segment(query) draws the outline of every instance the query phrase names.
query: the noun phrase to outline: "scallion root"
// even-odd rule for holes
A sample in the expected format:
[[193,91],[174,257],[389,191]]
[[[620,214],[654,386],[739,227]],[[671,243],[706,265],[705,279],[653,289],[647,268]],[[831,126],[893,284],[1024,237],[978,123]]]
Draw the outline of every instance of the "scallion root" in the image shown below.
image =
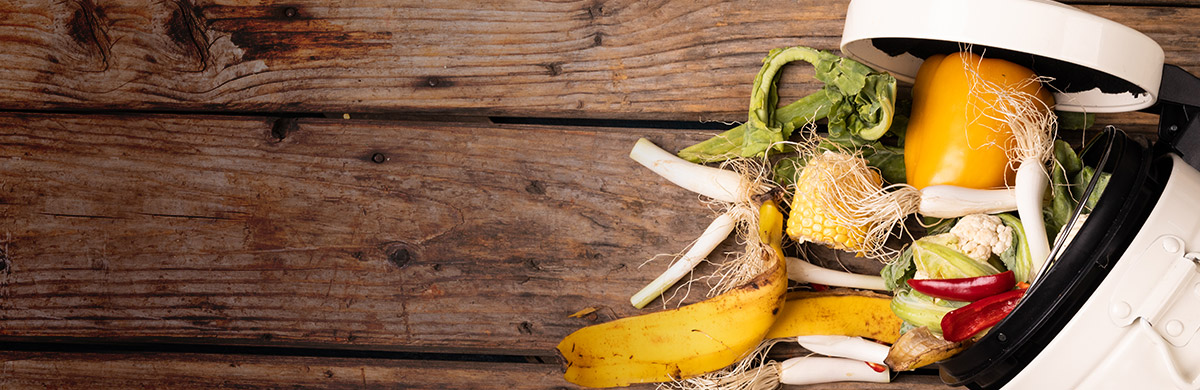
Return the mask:
[[696,377],[659,384],[658,389],[663,390],[771,390],[778,388],[780,381],[780,363],[773,361],[767,360],[766,356],[772,346],[787,339],[770,339],[764,341],[752,352],[748,356],[732,366]]
[[770,247],[760,241],[758,233],[759,221],[755,198],[762,194],[762,188],[773,188],[777,186],[772,180],[768,164],[764,161],[749,159],[733,159],[722,164],[722,168],[737,172],[747,184],[739,195],[740,202],[726,205],[725,212],[731,215],[738,223],[735,231],[736,243],[745,249],[720,264],[718,268],[708,279],[713,280],[708,296],[715,296],[741,285],[766,271],[770,264],[761,260],[774,256]]
[[1053,157],[1053,145],[1057,130],[1057,118],[1053,112],[1053,102],[1047,102],[1035,95],[1025,91],[1030,86],[1050,81],[1050,78],[1037,76],[1009,85],[1004,85],[981,78],[975,68],[968,66],[967,71],[971,77],[972,93],[990,97],[981,100],[989,103],[984,112],[992,118],[1007,125],[1013,134],[1005,150],[1010,168],[1016,171],[1015,189],[1018,214],[1026,232],[1032,263],[1031,274],[1039,271],[1049,254],[1049,243],[1042,214],[1043,195],[1050,180],[1046,165]]
[[[720,167],[711,167],[685,161],[661,149],[646,139],[639,139],[630,154],[632,158],[675,184],[705,196],[709,207],[724,217],[734,221],[737,241],[745,250],[722,262],[713,274],[702,278],[711,281],[708,296],[714,296],[736,287],[766,271],[769,265],[761,260],[768,258],[770,249],[758,242],[758,210],[755,199],[768,189],[778,185],[771,183],[769,165],[762,161],[747,159],[735,159],[724,162]],[[708,252],[674,255],[677,262],[666,273],[630,300],[635,305],[643,305],[669,287],[666,283],[673,284],[682,278],[685,265],[689,269],[707,258]],[[691,248],[714,248],[718,242],[692,243]],[[711,234],[706,240],[713,239],[717,234]]]

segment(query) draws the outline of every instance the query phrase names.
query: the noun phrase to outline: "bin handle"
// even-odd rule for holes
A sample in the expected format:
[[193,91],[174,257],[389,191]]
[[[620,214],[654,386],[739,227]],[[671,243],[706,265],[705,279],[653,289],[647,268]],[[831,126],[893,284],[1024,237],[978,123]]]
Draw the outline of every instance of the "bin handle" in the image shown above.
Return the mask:
[[1170,348],[1167,341],[1153,328],[1151,324],[1143,319],[1139,318],[1134,324],[1138,331],[1143,332],[1155,347],[1155,349],[1166,364],[1167,368],[1171,374],[1171,378],[1177,388],[1184,389],[1200,390],[1200,375],[1196,378],[1186,378],[1184,373],[1179,368],[1170,352]]

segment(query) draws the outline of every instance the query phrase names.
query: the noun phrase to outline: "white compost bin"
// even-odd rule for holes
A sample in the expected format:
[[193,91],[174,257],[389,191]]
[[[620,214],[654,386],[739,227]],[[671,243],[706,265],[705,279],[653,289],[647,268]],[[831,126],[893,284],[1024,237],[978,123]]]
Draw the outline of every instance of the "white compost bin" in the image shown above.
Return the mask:
[[886,70],[903,82],[912,82],[925,57],[967,49],[987,57],[1001,58],[1026,66],[1039,75],[1051,77],[1058,110],[1096,113],[1144,111],[1160,115],[1159,140],[1150,146],[1110,127],[1080,155],[1085,164],[1111,174],[1109,183],[1072,242],[1057,241],[1048,264],[1015,310],[967,350],[938,364],[946,383],[977,389],[1200,389],[1200,171],[1200,80],[1179,68],[1164,64],[1163,49],[1143,33],[1063,4],[1039,0],[853,0],[849,6],[841,48],[844,54],[878,70]]

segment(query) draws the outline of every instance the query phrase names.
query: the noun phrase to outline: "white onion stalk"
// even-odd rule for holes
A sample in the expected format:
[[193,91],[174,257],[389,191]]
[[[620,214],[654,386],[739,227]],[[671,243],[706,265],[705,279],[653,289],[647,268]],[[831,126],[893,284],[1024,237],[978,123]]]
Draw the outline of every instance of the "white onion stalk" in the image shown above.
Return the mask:
[[811,335],[809,336],[798,336],[797,341],[802,347],[817,354],[863,361],[883,365],[889,351],[888,346],[858,337],[835,335]]
[[[1053,157],[1053,150],[1057,127],[1057,121],[1053,111],[1052,102],[1044,102],[1037,96],[1024,91],[1025,87],[1051,80],[1044,77],[1034,77],[1008,87],[975,76],[972,84],[973,92],[996,97],[989,106],[995,113],[993,118],[1007,124],[1012,132],[1012,139],[1007,148],[1007,157],[1010,164],[1016,164],[1016,176],[1014,186],[1016,193],[1017,211],[1026,235],[1032,263],[1028,280],[1033,280],[1047,259],[1050,249],[1043,218],[1043,198],[1050,179],[1045,166]],[[974,76],[978,74],[969,69]]]
[[633,306],[640,309],[644,307],[689,273],[702,261],[724,240],[729,236],[736,226],[736,222],[730,213],[724,213],[717,217],[691,246],[686,253],[675,262],[662,274],[634,295],[630,300]]
[[779,383],[791,385],[803,385],[836,382],[862,382],[889,383],[891,378],[890,370],[885,369],[881,372],[877,372],[870,366],[863,361],[843,358],[809,356],[792,358],[780,363]]
[[787,270],[789,279],[802,283],[815,283],[830,286],[885,291],[887,290],[882,277],[875,275],[867,275],[851,273],[824,268],[795,257],[787,257]]
[[[708,390],[731,389],[754,390],[776,389],[781,384],[801,385],[851,381],[862,382],[888,383],[891,378],[890,371],[885,364],[875,362],[886,358],[888,347],[858,338],[842,336],[802,336],[796,339],[806,348],[816,353],[827,354],[834,357],[809,356],[792,358],[782,362],[767,360],[766,354],[773,345],[786,339],[767,339],[747,357],[727,368],[695,377],[672,382],[666,387],[689,390]],[[875,363],[883,372],[878,372],[866,362]]]
[[918,213],[922,215],[935,218],[955,218],[973,214],[994,214],[1018,209],[1015,189],[999,189],[989,190],[977,189],[948,185],[935,185],[922,188]]
[[731,171],[688,162],[660,148],[645,138],[640,138],[630,153],[631,158],[680,187],[717,200],[734,204],[740,200],[739,194],[743,192],[748,184],[738,173]]
[[[1025,159],[1016,171],[1015,188],[1018,192],[1018,214],[1025,232],[1032,263],[1029,273],[1035,273],[1039,272],[1049,256],[1050,248],[1043,218],[1043,196],[1048,186],[1048,175],[1044,163],[1033,159]],[[1030,275],[1028,280],[1034,280],[1036,275]]]
[[[683,188],[712,199],[715,205],[724,209],[725,217],[718,218],[684,256],[665,273],[631,299],[632,304],[640,308],[678,281],[700,262],[733,230],[739,230],[740,242],[751,242],[751,233],[757,233],[758,211],[752,204],[752,198],[765,188],[765,167],[750,161],[731,160],[729,164],[734,170],[711,167],[686,161],[642,138],[638,140],[630,153],[630,157],[669,181]],[[765,247],[749,244],[736,258],[722,262],[712,277],[718,281],[710,287],[709,296],[716,295],[733,288],[755,277],[765,270],[765,264],[761,261]]]

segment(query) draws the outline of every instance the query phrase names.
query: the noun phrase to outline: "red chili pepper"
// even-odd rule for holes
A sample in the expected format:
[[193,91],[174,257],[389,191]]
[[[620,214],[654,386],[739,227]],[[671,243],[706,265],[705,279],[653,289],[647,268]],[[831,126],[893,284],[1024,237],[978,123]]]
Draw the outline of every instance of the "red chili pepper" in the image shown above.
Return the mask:
[[969,338],[979,332],[996,324],[1010,313],[1015,307],[1027,290],[1019,289],[995,295],[978,300],[966,306],[948,312],[940,321],[944,339],[951,342],[957,342]]
[[879,364],[870,362],[864,362],[871,368],[876,372],[882,372],[886,371],[888,367],[884,365]]
[[917,291],[930,296],[938,298],[959,301],[974,301],[1011,290],[1016,283],[1014,273],[1010,270],[1001,273],[977,277],[948,279],[907,279],[907,284]]

